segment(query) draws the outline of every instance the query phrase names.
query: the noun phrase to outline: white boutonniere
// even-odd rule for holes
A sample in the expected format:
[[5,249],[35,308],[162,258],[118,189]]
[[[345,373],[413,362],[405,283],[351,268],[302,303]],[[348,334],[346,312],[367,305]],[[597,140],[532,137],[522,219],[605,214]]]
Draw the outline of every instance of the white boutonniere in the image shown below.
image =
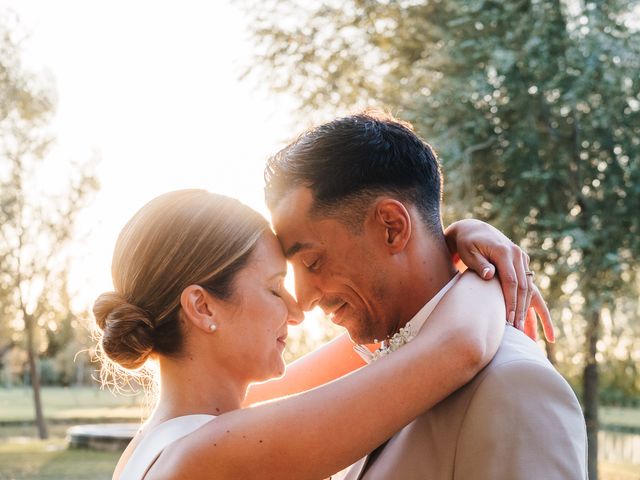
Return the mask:
[[378,349],[373,352],[371,361],[375,361],[395,351],[415,338],[415,335],[410,325],[407,324],[391,337],[383,341]]
[[378,340],[374,340],[375,343],[380,343],[380,347],[372,352],[368,348],[363,345],[355,344],[354,349],[368,364],[379,359],[397,350],[414,339],[418,333],[419,329],[412,324],[412,322],[408,322],[405,326],[392,336],[381,342]]

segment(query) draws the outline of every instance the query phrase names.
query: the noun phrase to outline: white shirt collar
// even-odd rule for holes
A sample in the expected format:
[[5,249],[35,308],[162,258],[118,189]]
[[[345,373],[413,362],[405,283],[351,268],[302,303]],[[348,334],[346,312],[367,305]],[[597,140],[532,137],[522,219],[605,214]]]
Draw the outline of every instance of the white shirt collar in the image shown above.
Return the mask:
[[461,273],[458,273],[419,310],[405,326],[405,328],[409,328],[410,333],[415,336],[421,329],[426,322],[426,321],[448,290],[453,287],[460,277]]
[[[407,322],[403,328],[407,335],[411,338],[415,337],[423,327],[429,317],[445,294],[454,286],[461,276],[459,272],[442,288]],[[369,363],[377,356],[373,353],[365,346],[356,344],[353,349],[368,363]]]

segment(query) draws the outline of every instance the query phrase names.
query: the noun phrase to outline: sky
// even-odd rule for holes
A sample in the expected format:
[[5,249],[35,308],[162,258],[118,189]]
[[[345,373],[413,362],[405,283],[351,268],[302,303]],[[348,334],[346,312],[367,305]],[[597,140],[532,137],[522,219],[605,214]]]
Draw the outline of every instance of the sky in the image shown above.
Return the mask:
[[67,180],[64,165],[98,158],[97,175],[102,186],[80,218],[70,281],[76,309],[88,308],[99,293],[112,288],[110,273],[111,256],[117,235],[128,219],[148,200],[167,191],[183,188],[202,188],[236,197],[266,215],[262,194],[264,161],[304,127],[294,113],[292,100],[282,95],[275,95],[257,80],[241,81],[240,74],[251,62],[253,48],[242,11],[228,1],[68,0],[0,0],[0,8],[9,8],[19,15],[21,26],[29,35],[24,44],[23,63],[30,69],[52,77],[57,91],[57,112],[52,128],[57,140],[48,158],[47,186],[64,185]]

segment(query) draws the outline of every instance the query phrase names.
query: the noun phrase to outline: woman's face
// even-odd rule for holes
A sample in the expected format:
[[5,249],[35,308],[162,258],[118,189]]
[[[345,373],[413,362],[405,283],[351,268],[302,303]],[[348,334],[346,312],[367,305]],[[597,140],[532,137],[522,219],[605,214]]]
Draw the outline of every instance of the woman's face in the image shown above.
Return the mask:
[[249,381],[261,381],[284,374],[285,364],[282,356],[286,343],[288,325],[301,323],[303,317],[302,312],[295,300],[284,287],[284,279],[286,272],[286,261],[276,238],[271,232],[266,232],[256,245],[246,266],[236,275],[233,285],[233,295],[226,301],[222,302],[218,313],[221,315],[217,330],[214,335],[219,335],[224,344],[223,360],[228,368],[236,375]]

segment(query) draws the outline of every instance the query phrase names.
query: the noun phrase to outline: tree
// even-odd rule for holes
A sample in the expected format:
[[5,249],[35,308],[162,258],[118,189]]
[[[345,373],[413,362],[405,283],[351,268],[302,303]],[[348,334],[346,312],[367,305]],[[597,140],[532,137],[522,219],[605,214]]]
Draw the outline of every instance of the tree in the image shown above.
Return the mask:
[[268,79],[275,90],[294,93],[303,112],[370,105],[388,105],[417,128],[440,152],[447,178],[447,214],[472,215],[488,220],[521,242],[529,251],[549,301],[570,303],[571,322],[583,323],[583,329],[573,329],[587,346],[579,354],[583,365],[583,403],[588,430],[590,458],[589,478],[597,479],[598,375],[603,313],[620,311],[619,298],[637,295],[640,217],[640,70],[640,38],[630,20],[639,2],[614,0],[575,2],[556,0],[522,0],[503,2],[488,0],[447,0],[386,2],[369,0],[325,1],[310,8],[292,0],[276,2],[249,2],[254,36],[258,43],[259,76]]
[[55,320],[55,298],[58,293],[55,284],[65,272],[77,214],[98,185],[88,164],[70,173],[66,187],[47,193],[42,185],[49,186],[39,174],[53,139],[46,129],[54,113],[55,96],[47,81],[47,77],[27,71],[20,62],[21,44],[17,19],[11,14],[4,11],[0,19],[1,30],[0,45],[0,283],[2,289],[2,305],[0,323],[12,329],[14,341],[24,342],[34,397],[36,423],[40,438],[48,437],[42,409],[38,365],[38,357],[43,348],[44,337],[42,328],[46,322]]

